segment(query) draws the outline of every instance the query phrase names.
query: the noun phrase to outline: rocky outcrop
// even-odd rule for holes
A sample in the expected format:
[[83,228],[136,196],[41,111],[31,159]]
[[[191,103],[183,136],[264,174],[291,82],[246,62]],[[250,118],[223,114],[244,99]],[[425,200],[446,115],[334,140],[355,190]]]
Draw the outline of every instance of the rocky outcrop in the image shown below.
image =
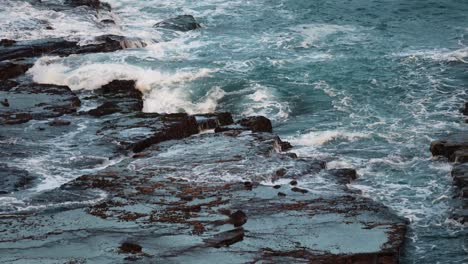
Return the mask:
[[7,62],[0,62],[0,80],[5,80],[9,79],[14,78],[25,73],[32,65],[28,64],[21,63]]
[[[461,201],[461,207],[456,209],[452,217],[453,218],[462,223],[468,223],[468,200],[466,199],[468,195],[468,133],[464,132],[457,132],[449,135],[443,139],[434,141],[431,144],[430,149],[434,157],[435,156],[442,156],[455,163],[451,174],[453,178],[453,182],[456,187],[456,190]],[[467,108],[468,104],[465,103],[463,111],[462,112],[465,116],[468,112]]]
[[13,45],[0,49],[0,61],[36,57],[44,55],[44,54],[51,55],[67,56],[73,54],[95,53],[102,52],[111,52],[127,48],[131,48],[145,45],[142,41],[130,39],[121,36],[111,35],[104,35],[95,38],[96,43],[80,46],[78,42],[65,40],[66,39],[48,39],[29,41],[25,41],[17,42]]
[[179,16],[162,21],[155,24],[154,27],[168,29],[178,31],[182,31],[184,32],[194,30],[202,27],[200,25],[192,15],[182,15],[180,16]]
[[71,7],[86,6],[95,9],[107,11],[111,11],[111,5],[107,3],[103,2],[102,2],[99,0],[65,0],[64,3],[66,5],[73,6]]
[[80,105],[81,103],[78,97],[68,87],[63,86],[40,84],[33,83],[15,86],[7,90],[0,90],[0,98],[4,98],[8,100],[10,106],[6,107],[0,107],[0,124],[14,124],[25,123],[32,119],[39,120],[58,117],[67,114],[74,113]]
[[[237,121],[235,125],[225,126],[220,126],[215,129],[215,132],[236,131],[244,131],[248,130],[254,132],[266,132],[271,133],[272,131],[272,126],[271,121],[267,118],[263,116],[253,116],[251,117],[247,117]],[[287,147],[286,145],[282,147]]]
[[430,150],[434,156],[443,156],[447,158],[453,162],[457,160],[457,158],[462,156],[468,148],[468,133],[456,133],[450,135],[442,140],[438,140],[431,143]]

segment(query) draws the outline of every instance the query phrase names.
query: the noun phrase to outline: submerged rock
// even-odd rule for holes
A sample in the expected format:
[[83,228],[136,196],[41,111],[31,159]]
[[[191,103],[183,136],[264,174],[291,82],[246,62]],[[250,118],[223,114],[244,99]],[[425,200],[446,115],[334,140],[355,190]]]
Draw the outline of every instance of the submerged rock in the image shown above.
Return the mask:
[[154,27],[186,32],[187,31],[194,30],[202,27],[198,24],[194,17],[191,15],[182,15],[180,16],[179,16],[162,21],[155,24]]

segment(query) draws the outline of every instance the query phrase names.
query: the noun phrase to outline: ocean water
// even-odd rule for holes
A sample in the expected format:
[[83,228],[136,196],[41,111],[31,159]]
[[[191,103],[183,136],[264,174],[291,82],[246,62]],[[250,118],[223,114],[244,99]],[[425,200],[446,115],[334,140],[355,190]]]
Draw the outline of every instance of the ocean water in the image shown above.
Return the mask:
[[[468,98],[468,1],[386,0],[314,1],[284,0],[225,1],[217,0],[196,1],[180,0],[109,0],[113,13],[102,12],[92,15],[87,12],[54,11],[25,1],[0,0],[0,37],[22,40],[56,37],[63,37],[87,43],[95,36],[109,33],[144,39],[149,45],[144,48],[124,50],[112,53],[59,57],[42,57],[27,74],[37,82],[68,85],[73,89],[94,89],[114,79],[135,79],[139,89],[145,93],[144,112],[177,112],[200,113],[218,111],[230,111],[237,117],[252,115],[265,115],[273,121],[275,132],[295,146],[293,152],[305,157],[335,158],[329,167],[354,167],[360,177],[351,187],[362,190],[363,194],[388,206],[410,222],[402,263],[467,263],[468,239],[462,225],[449,219],[456,205],[450,174],[451,167],[446,161],[433,159],[429,151],[430,141],[454,131],[467,131],[459,109]],[[190,13],[200,22],[202,29],[189,32],[177,33],[154,29],[153,25],[163,19]],[[46,175],[43,183],[35,191],[54,187],[77,176],[77,172],[66,174],[68,178],[55,179]],[[103,27],[97,22],[105,18],[115,19],[116,25]],[[44,29],[43,23],[51,24],[53,30]],[[47,159],[38,162],[43,166]]]

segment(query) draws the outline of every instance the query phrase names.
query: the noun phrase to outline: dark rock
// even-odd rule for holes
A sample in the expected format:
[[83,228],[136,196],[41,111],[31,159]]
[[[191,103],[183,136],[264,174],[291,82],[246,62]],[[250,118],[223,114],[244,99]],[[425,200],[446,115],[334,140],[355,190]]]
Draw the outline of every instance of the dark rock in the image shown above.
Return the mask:
[[[103,136],[116,142],[120,142],[120,149],[132,151],[136,153],[140,152],[151,146],[167,140],[181,139],[198,133],[198,126],[194,117],[184,113],[178,114],[167,114],[163,115],[155,113],[144,113],[138,112],[130,115],[122,116],[104,122],[102,129],[98,131],[98,134]],[[139,131],[139,133],[126,133],[126,131]]]
[[285,141],[283,141],[278,137],[276,137],[274,143],[274,148],[279,152],[287,151],[288,150],[292,148],[292,146],[289,142]]
[[456,151],[451,155],[450,159],[454,162],[460,163],[464,163],[468,162],[468,148],[466,149],[461,149]]
[[22,41],[0,50],[0,61],[41,56],[44,54],[51,55],[67,56],[73,54],[95,53],[100,52],[111,52],[127,48],[133,48],[145,46],[145,43],[137,39],[130,39],[125,37],[114,35],[103,35],[95,38],[96,44],[80,45],[76,42],[58,38],[59,39],[48,39],[29,41]]
[[453,168],[451,174],[453,178],[454,182],[454,184],[460,188],[463,188],[468,186],[468,164],[460,164],[462,165],[458,165]]
[[14,81],[10,80],[0,80],[0,91],[8,91],[17,86],[18,86],[18,83]]
[[355,169],[347,168],[343,168],[341,169],[332,169],[328,170],[328,174],[329,173],[335,177],[340,184],[348,184],[352,181],[357,179],[357,173]]
[[154,27],[168,29],[178,31],[182,31],[184,32],[201,28],[200,24],[198,24],[194,17],[191,15],[183,15],[179,16],[162,21],[155,24]]
[[87,113],[92,116],[99,117],[112,114],[120,111],[120,109],[118,105],[116,103],[112,102],[107,102],[94,109],[88,111]]
[[468,187],[465,187],[461,189],[460,192],[460,196],[463,198],[468,198]]
[[204,240],[207,245],[213,247],[218,248],[226,246],[229,246],[238,242],[242,241],[244,237],[244,229],[242,228],[238,228],[231,230],[220,233],[219,233],[208,239]]
[[83,6],[87,6],[94,9],[102,10],[107,11],[111,11],[111,7],[110,4],[96,0],[65,0],[64,4],[74,7]]
[[5,47],[10,46],[16,43],[16,41],[15,40],[5,39],[1,39],[0,42],[0,46],[4,46]]
[[27,122],[32,119],[40,120],[62,116],[62,115],[76,112],[81,103],[78,97],[66,86],[39,84],[32,83],[32,84],[19,85],[6,91],[0,90],[0,98],[10,98],[10,107],[6,108],[0,108],[0,124],[18,124]]
[[288,196],[286,194],[282,192],[278,192],[278,196],[281,197],[283,197]]
[[302,193],[304,194],[308,192],[308,190],[296,187],[293,187],[291,190],[291,191],[296,192]]
[[253,132],[272,132],[272,126],[271,121],[267,118],[263,116],[255,116],[251,117],[248,117],[243,119],[238,122],[239,125],[249,128]]
[[235,227],[239,227],[243,225],[247,222],[247,215],[242,211],[239,210],[229,215],[230,221],[234,226]]
[[293,186],[295,186],[299,183],[295,180],[292,180],[292,182],[291,180],[289,184]]
[[273,132],[273,129],[271,125],[271,121],[267,118],[263,116],[251,116],[253,117],[248,117],[241,120],[238,123],[242,126],[250,128],[253,132]]
[[6,194],[12,192],[18,191],[25,188],[29,187],[34,179],[28,172],[22,169],[11,167],[5,164],[0,163],[0,194]]
[[123,242],[120,246],[119,248],[121,253],[134,254],[141,253],[142,251],[142,247],[139,245],[134,243],[128,242]]
[[279,168],[281,169],[278,169],[275,173],[276,178],[280,178],[285,176],[287,172],[288,171],[284,168]]
[[5,98],[4,100],[0,102],[1,105],[5,107],[9,107],[10,105],[8,99]]
[[[253,132],[272,132],[272,128],[271,121],[265,117],[261,116],[255,116],[249,117],[243,119],[239,121],[234,125],[224,126],[220,126],[215,129],[216,134],[217,133],[231,131],[247,131],[249,130]],[[276,151],[282,151],[283,147],[287,147],[288,143],[282,144],[283,143],[276,140],[272,143]]]
[[116,24],[114,20],[110,19],[104,19],[99,22],[106,25],[114,25]]
[[53,30],[54,28],[53,27],[49,25],[50,26],[46,26],[46,29],[49,30]]
[[200,114],[194,115],[197,121],[200,130],[214,129],[221,126],[231,125],[234,122],[230,113],[226,112],[221,112],[223,113],[202,114]]
[[48,123],[49,126],[67,126],[71,124],[71,122],[69,121],[56,119]]
[[463,115],[464,115],[468,116],[468,102],[466,102],[463,109],[462,110]]
[[468,133],[456,133],[449,136],[442,140],[438,140],[431,143],[430,149],[432,153],[432,155],[437,156],[443,156],[447,158],[451,161],[455,161],[456,156],[453,154],[458,151],[468,150]]
[[17,63],[9,62],[0,62],[0,80],[4,80],[14,78],[25,73],[32,65],[28,64]]
[[274,189],[278,189],[281,188],[281,185],[274,185],[273,187]]

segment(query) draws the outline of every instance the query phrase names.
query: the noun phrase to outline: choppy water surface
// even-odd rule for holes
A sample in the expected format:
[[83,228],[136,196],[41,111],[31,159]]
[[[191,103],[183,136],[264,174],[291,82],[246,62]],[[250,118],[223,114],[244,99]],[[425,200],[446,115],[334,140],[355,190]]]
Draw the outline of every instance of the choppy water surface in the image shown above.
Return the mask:
[[[110,33],[142,38],[153,44],[143,49],[131,49],[113,53],[72,56],[67,58],[42,57],[29,72],[36,81],[68,85],[74,89],[93,89],[116,78],[135,79],[139,88],[145,92],[145,112],[194,112],[229,111],[238,116],[265,115],[274,121],[276,132],[298,146],[293,150],[301,156],[339,157],[331,166],[357,168],[360,178],[352,185],[370,197],[385,204],[410,221],[404,263],[465,263],[468,244],[462,226],[448,219],[454,207],[449,165],[445,162],[432,160],[428,149],[430,141],[449,132],[467,130],[458,109],[467,98],[468,42],[468,2],[455,0],[441,1],[412,0],[338,1],[260,0],[252,1],[116,0],[108,1],[114,8],[113,14],[97,14],[101,19],[109,15],[117,22],[117,26],[97,27],[95,17],[41,9],[23,1],[0,0],[0,36],[17,39],[33,39],[58,36],[87,41],[93,36]],[[201,30],[177,34],[151,28],[156,22],[181,14],[193,14],[202,25]],[[36,25],[43,20],[49,21],[54,30],[44,30]],[[39,27],[28,31],[23,29]]]

